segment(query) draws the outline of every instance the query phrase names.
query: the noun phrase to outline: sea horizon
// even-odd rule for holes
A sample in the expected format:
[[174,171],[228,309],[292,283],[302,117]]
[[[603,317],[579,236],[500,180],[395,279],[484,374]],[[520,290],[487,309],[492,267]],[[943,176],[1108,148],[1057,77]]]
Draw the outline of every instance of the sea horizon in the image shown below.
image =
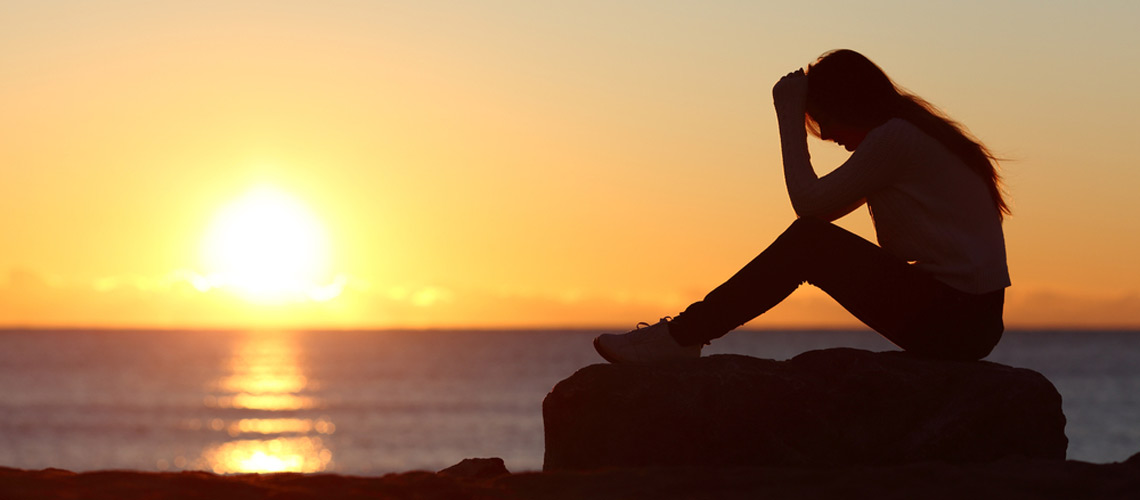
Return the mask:
[[[440,331],[474,333],[519,332],[626,332],[636,327],[629,325],[584,324],[580,325],[486,325],[454,326],[445,325],[433,326],[373,326],[355,327],[321,326],[282,327],[274,326],[209,326],[205,327],[187,326],[119,326],[97,325],[93,326],[71,325],[0,325],[0,333],[73,332],[157,332],[238,333],[326,333],[349,332],[427,332]],[[1049,325],[1007,326],[1004,333],[1094,332],[1131,333],[1140,334],[1140,325],[1077,326]],[[755,333],[770,332],[859,332],[876,333],[871,328],[860,325],[808,325],[745,326],[732,331],[729,335],[745,332]]]

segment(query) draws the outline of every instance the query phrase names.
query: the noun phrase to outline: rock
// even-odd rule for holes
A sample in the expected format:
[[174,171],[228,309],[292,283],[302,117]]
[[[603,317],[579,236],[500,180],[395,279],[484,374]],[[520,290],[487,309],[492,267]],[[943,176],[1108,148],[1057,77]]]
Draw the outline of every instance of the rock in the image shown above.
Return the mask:
[[990,461],[1009,456],[1064,460],[1067,446],[1060,395],[1049,381],[1038,372],[987,362],[958,362],[921,359],[899,351],[878,353],[840,348],[808,352],[783,362],[736,355],[716,355],[688,361],[655,365],[591,365],[557,384],[543,402],[546,444],[544,470],[581,470],[607,467],[670,466],[745,466],[887,465],[936,460],[960,463]]
[[444,469],[438,472],[439,475],[452,477],[459,479],[487,479],[510,474],[509,470],[505,466],[504,462],[501,458],[495,457],[493,458],[470,458],[464,459],[457,464]]

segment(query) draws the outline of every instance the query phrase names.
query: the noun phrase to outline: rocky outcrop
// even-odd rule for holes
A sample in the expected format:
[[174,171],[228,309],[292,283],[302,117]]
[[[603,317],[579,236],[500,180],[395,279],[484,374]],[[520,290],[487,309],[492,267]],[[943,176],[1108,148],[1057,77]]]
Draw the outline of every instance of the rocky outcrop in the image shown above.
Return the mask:
[[491,458],[470,458],[464,459],[459,463],[439,471],[438,474],[442,476],[468,480],[481,480],[488,479],[511,474],[506,468],[503,459],[496,457]]
[[807,352],[785,362],[734,355],[715,355],[695,360],[657,365],[591,365],[556,385],[543,404],[546,443],[545,470],[583,470],[609,467],[674,466],[787,466],[903,464],[934,460],[960,463],[990,461],[1005,457],[1064,460],[1067,444],[1060,395],[1049,381],[1034,371],[985,362],[958,362],[923,359],[900,352],[878,353],[844,348]]

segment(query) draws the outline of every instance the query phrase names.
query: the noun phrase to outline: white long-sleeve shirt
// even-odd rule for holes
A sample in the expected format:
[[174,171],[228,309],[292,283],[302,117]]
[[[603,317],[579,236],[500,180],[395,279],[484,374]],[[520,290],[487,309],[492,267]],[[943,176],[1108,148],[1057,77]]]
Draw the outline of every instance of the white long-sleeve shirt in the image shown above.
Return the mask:
[[818,177],[808,159],[805,135],[802,147],[785,139],[785,179],[793,207],[798,215],[835,220],[866,202],[871,213],[879,244],[882,248],[924,270],[946,284],[962,291],[979,294],[998,290],[1010,285],[1000,213],[991,198],[984,180],[938,141],[906,120],[895,118],[870,131],[846,162],[826,176]]

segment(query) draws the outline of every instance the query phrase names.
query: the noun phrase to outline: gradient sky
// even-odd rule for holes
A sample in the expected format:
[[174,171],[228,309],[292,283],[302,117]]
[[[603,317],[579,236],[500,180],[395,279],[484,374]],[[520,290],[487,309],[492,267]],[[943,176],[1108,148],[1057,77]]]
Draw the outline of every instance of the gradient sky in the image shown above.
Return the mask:
[[[195,2],[6,0],[0,9],[0,325],[134,327],[630,326],[681,310],[738,269],[780,233],[794,218],[783,184],[770,88],[778,78],[833,48],[856,48],[881,65],[897,82],[938,105],[969,128],[1001,156],[1015,215],[1005,224],[1012,280],[1005,316],[1010,327],[1140,327],[1140,174],[1134,148],[1140,104],[1140,2],[1056,2],[1050,1],[800,2],[202,1]],[[251,301],[209,278],[207,242],[227,208],[260,187],[284,193],[317,223],[328,253],[313,282],[332,291],[319,300]],[[752,326],[854,326],[854,320],[819,291],[806,287]],[[811,146],[817,170],[827,171],[845,158],[840,147],[815,141]],[[873,238],[865,208],[840,223]]]

